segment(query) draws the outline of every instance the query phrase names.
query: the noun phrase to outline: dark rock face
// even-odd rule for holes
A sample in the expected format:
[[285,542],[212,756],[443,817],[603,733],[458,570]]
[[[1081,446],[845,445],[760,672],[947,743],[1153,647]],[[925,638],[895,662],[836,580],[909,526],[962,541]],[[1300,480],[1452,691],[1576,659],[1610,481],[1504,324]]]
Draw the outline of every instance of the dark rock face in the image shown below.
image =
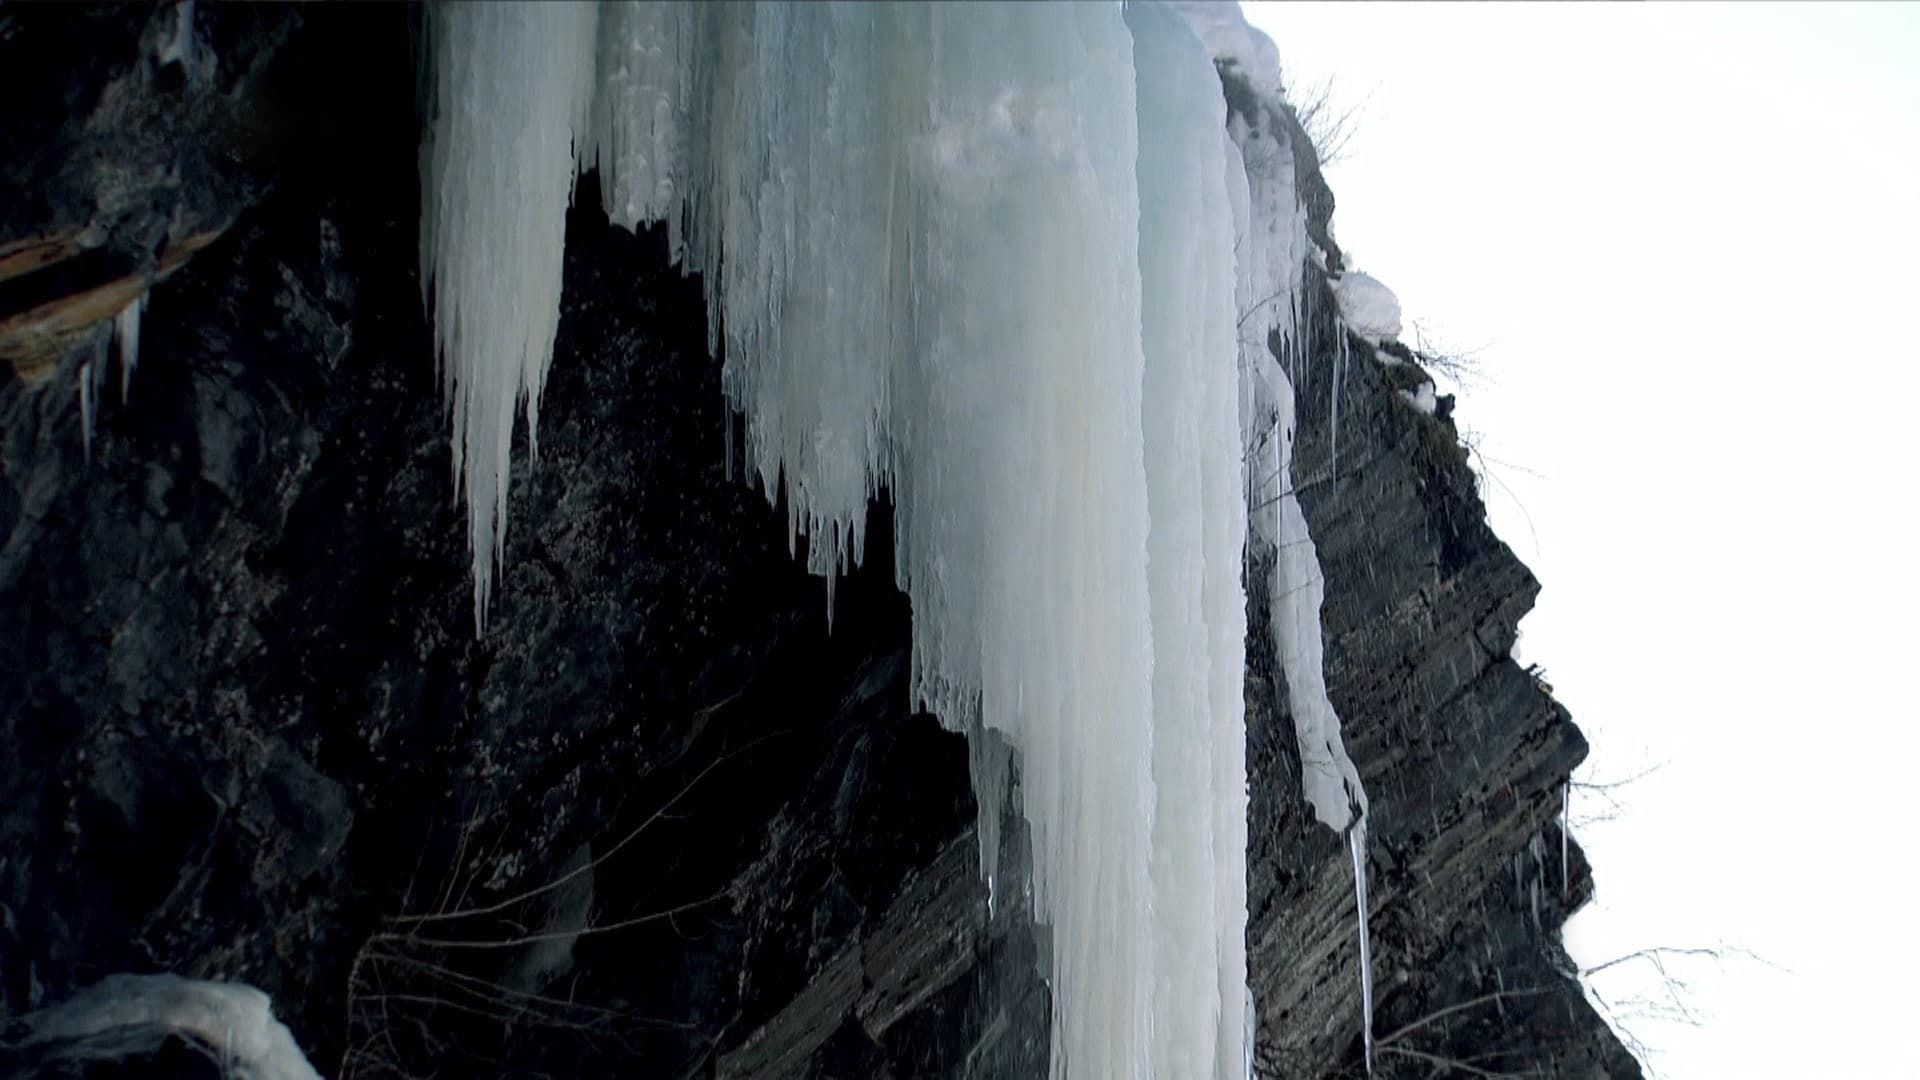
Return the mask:
[[[569,222],[564,309],[535,464],[517,454],[505,566],[487,633],[473,633],[466,551],[417,275],[417,145],[406,8],[202,9],[180,59],[174,7],[0,13],[0,68],[12,100],[38,103],[0,121],[7,189],[33,195],[1,204],[0,329],[60,312],[68,334],[0,372],[0,817],[0,1016],[16,1017],[123,970],[245,981],[262,989],[326,1075],[1043,1076],[1048,1022],[1040,949],[1022,896],[989,905],[977,870],[964,741],[907,708],[908,606],[892,584],[888,514],[875,513],[869,564],[838,585],[830,634],[823,586],[789,554],[783,510],[727,475],[725,414],[698,286],[667,265],[663,237],[610,228],[588,177]],[[1562,892],[1557,789],[1585,748],[1564,712],[1506,654],[1537,586],[1487,526],[1450,422],[1416,413],[1393,392],[1406,371],[1357,355],[1343,367],[1338,474],[1328,400],[1335,340],[1324,298],[1295,477],[1327,574],[1328,677],[1375,805],[1371,856],[1377,1031],[1411,1028],[1383,1050],[1378,1071],[1430,1072],[1434,1056],[1583,1076],[1638,1075],[1566,974],[1556,928],[1592,887],[1576,847]],[[1248,678],[1253,804],[1249,930],[1263,1075],[1322,1076],[1360,1068],[1359,987],[1347,853],[1300,805],[1290,722],[1257,619]],[[84,452],[76,383],[102,326],[81,298],[124,278],[150,295],[129,401],[110,388]],[[195,1053],[173,1042],[129,1069],[187,1069]],[[38,1065],[0,1037],[0,1074]]]
[[[1563,785],[1587,747],[1567,713],[1509,654],[1539,585],[1487,526],[1471,470],[1450,418],[1422,413],[1400,394],[1427,378],[1415,365],[1381,363],[1355,338],[1346,357],[1335,343],[1330,290],[1317,288],[1314,361],[1299,399],[1294,483],[1318,547],[1328,597],[1323,615],[1329,688],[1372,802],[1368,850],[1379,1072],[1427,1075],[1452,1060],[1496,1071],[1532,1070],[1564,1076],[1638,1076],[1638,1067],[1586,1002],[1557,940],[1560,924],[1591,896],[1591,879],[1578,846],[1569,842],[1563,888],[1559,818]],[[1270,645],[1250,647],[1249,693],[1252,788],[1249,959],[1261,989],[1261,1060],[1273,1075],[1320,1075],[1357,1065],[1358,972],[1349,861],[1338,838],[1315,826],[1295,787],[1268,778],[1293,776],[1298,767]],[[1338,446],[1334,446],[1334,383],[1339,385]]]

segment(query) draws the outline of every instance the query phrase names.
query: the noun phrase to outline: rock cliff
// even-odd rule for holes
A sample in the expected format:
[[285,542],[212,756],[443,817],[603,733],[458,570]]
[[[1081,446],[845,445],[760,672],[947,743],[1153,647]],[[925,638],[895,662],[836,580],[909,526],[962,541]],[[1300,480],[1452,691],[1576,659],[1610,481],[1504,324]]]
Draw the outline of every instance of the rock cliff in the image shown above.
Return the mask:
[[[909,614],[876,535],[826,623],[825,585],[789,553],[784,511],[739,481],[699,286],[669,266],[664,235],[614,229],[586,191],[569,219],[563,309],[537,464],[518,454],[505,568],[485,637],[473,634],[468,562],[418,281],[415,14],[404,7],[269,8],[166,6],[0,12],[0,355],[0,869],[0,1068],[21,1075],[112,1075],[22,1036],[24,1018],[114,973],[168,973],[258,986],[324,1074],[793,1077],[1042,1076],[1048,1027],[1037,940],[1020,895],[990,905],[977,873],[965,742],[908,708]],[[1380,1075],[1639,1075],[1571,978],[1557,929],[1593,888],[1584,859],[1557,831],[1561,788],[1586,746],[1564,709],[1508,653],[1538,584],[1490,530],[1447,410],[1418,410],[1398,392],[1423,378],[1409,356],[1387,365],[1339,328],[1322,279],[1293,477],[1326,573],[1327,678],[1372,799],[1371,915]],[[1291,722],[1265,646],[1249,648],[1250,954],[1261,1076],[1359,1075],[1363,1065],[1353,891],[1347,851],[1300,802]],[[175,1038],[127,1054],[125,1069],[218,1073],[217,1063]],[[1314,232],[1330,247],[1331,194],[1303,159]],[[1329,388],[1340,379],[1338,456]]]

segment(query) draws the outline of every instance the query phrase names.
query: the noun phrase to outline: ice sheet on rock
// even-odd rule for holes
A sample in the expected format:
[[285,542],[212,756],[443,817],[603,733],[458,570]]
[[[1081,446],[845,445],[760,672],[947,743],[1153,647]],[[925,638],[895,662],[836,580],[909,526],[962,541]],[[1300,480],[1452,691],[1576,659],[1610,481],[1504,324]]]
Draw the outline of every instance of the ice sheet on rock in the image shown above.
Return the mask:
[[1238,322],[1241,340],[1257,344],[1264,356],[1270,333],[1278,336],[1281,344],[1281,362],[1289,379],[1297,383],[1306,376],[1305,289],[1305,254],[1312,247],[1306,231],[1306,210],[1296,191],[1294,154],[1289,135],[1278,127],[1274,114],[1266,110],[1252,119],[1235,112],[1228,125],[1241,158],[1248,187],[1247,233],[1237,249],[1251,292],[1241,307]]
[[1290,387],[1282,376],[1267,383],[1276,397],[1279,423],[1277,470],[1286,483],[1273,497],[1271,528],[1276,549],[1268,579],[1273,636],[1293,718],[1300,756],[1302,791],[1321,823],[1340,833],[1365,815],[1368,797],[1343,742],[1340,721],[1329,698],[1325,679],[1321,614],[1325,589],[1315,546],[1292,486],[1292,447],[1294,435],[1294,405]]
[[1435,415],[1438,403],[1436,385],[1431,381],[1422,381],[1414,390],[1399,390],[1400,397],[1417,410],[1427,415]]
[[[1304,315],[1306,261],[1321,252],[1307,239],[1305,210],[1295,187],[1292,148],[1277,123],[1278,101],[1260,101],[1253,115],[1236,112],[1228,126],[1236,152],[1230,155],[1229,182],[1240,274],[1236,292],[1240,331],[1240,414],[1245,445],[1246,498],[1252,529],[1273,554],[1267,583],[1272,634],[1300,752],[1302,794],[1324,826],[1346,835],[1352,852],[1363,1000],[1362,1026],[1368,1072],[1372,1065],[1372,982],[1367,910],[1366,848],[1367,794],[1347,749],[1325,683],[1321,614],[1324,586],[1313,541],[1295,495],[1292,454],[1295,431],[1295,390],[1312,372]],[[1333,464],[1337,472],[1339,398],[1348,351],[1345,333],[1337,334],[1331,366]],[[1279,341],[1281,358],[1273,358],[1269,344]]]
[[[1276,657],[1283,674],[1301,755],[1303,792],[1319,820],[1339,833],[1366,810],[1366,795],[1342,739],[1338,718],[1326,693],[1320,614],[1325,590],[1315,547],[1294,493],[1292,457],[1296,414],[1293,382],[1267,346],[1275,332],[1288,342],[1303,342],[1306,335],[1297,318],[1306,245],[1303,214],[1293,184],[1290,153],[1283,143],[1237,123],[1229,128],[1243,164],[1229,176],[1239,256],[1241,418],[1246,446],[1246,483],[1250,522],[1257,538],[1274,553],[1267,584]],[[1294,370],[1304,372],[1308,359],[1302,343],[1295,355]],[[1258,157],[1245,156],[1249,146]]]

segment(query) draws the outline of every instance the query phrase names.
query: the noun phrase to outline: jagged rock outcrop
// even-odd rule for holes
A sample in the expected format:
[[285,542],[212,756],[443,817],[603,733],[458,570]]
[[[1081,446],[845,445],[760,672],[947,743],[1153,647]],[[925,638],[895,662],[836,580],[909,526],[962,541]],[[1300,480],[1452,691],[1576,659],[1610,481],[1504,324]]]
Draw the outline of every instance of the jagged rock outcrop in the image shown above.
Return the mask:
[[[908,612],[876,535],[866,565],[839,585],[829,634],[824,591],[788,552],[784,512],[729,476],[727,425],[698,286],[667,265],[664,237],[613,229],[586,192],[569,220],[565,300],[536,464],[516,464],[508,551],[488,633],[475,640],[462,527],[417,278],[417,149],[410,11],[397,7],[199,9],[181,38],[179,6],[0,13],[0,70],[12,109],[0,127],[8,199],[0,211],[0,549],[0,1015],[16,1018],[117,972],[167,972],[257,985],[326,1075],[1031,1076],[1045,1073],[1048,1001],[1023,896],[989,904],[977,872],[964,743],[907,706]],[[1443,1059],[1582,1077],[1638,1073],[1567,975],[1556,928],[1592,889],[1576,845],[1561,889],[1558,789],[1585,749],[1566,713],[1507,654],[1537,585],[1489,529],[1450,420],[1409,407],[1397,392],[1417,369],[1378,364],[1358,342],[1345,365],[1323,290],[1294,477],[1325,568],[1328,679],[1373,800],[1371,860],[1379,1072],[1426,1075]],[[1348,855],[1299,802],[1291,722],[1259,639],[1247,677],[1253,805],[1249,933],[1262,1075],[1327,1076],[1361,1069],[1358,962]],[[77,387],[120,306],[148,295],[128,401],[109,388],[86,448]],[[1324,238],[1332,200],[1307,159],[1316,232]],[[178,1070],[197,1058],[173,1044],[140,1064]],[[0,1048],[0,1069],[31,1074],[45,1058]],[[1327,388],[1343,380],[1337,473]]]

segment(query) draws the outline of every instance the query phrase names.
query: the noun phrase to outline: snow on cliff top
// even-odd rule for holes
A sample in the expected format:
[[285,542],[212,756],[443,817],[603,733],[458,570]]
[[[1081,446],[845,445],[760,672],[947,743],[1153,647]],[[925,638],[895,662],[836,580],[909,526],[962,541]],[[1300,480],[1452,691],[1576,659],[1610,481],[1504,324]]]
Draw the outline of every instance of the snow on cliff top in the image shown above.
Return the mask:
[[1342,318],[1349,328],[1372,344],[1397,339],[1402,329],[1400,304],[1397,297],[1388,287],[1368,274],[1349,271],[1334,283],[1334,289]]
[[1283,97],[1280,60],[1276,46],[1266,34],[1252,27],[1246,20],[1238,3],[1215,0],[1170,0],[1168,5],[1181,15],[1217,61],[1227,61],[1235,65],[1257,91],[1277,102]]

